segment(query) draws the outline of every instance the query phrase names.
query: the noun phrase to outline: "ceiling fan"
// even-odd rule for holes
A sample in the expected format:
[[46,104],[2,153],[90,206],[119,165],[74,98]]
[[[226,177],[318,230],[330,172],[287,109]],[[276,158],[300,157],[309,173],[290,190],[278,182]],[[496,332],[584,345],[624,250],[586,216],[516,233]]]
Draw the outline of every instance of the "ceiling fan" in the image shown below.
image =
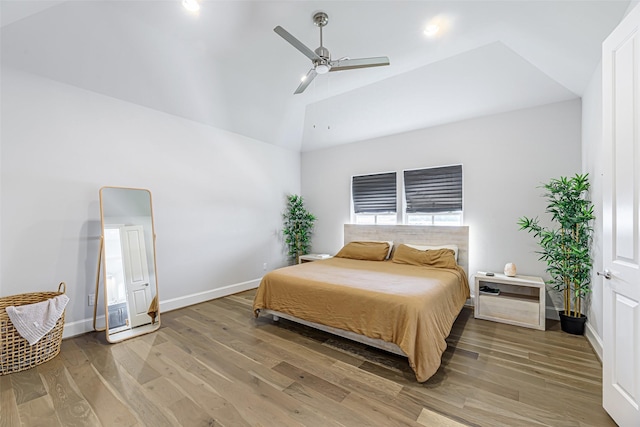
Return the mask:
[[322,30],[328,23],[328,15],[323,12],[318,12],[313,15],[313,23],[320,28],[320,46],[314,51],[309,48],[280,26],[275,26],[274,31],[311,60],[313,65],[301,82],[294,94],[302,93],[309,85],[318,74],[324,74],[328,72],[347,70],[352,69],[385,66],[390,64],[388,57],[380,57],[351,59],[347,57],[335,60],[331,59],[329,50],[323,46]]

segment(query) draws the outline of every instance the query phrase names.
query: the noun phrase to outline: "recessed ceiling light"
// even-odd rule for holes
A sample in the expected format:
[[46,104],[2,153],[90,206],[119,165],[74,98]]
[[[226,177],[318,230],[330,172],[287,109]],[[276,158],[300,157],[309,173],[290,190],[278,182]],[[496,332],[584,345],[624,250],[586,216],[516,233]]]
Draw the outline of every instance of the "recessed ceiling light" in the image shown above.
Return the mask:
[[423,28],[423,32],[426,37],[433,38],[440,38],[449,34],[452,29],[452,26],[454,18],[450,15],[440,14],[429,18],[425,23]]
[[426,26],[424,30],[424,34],[428,36],[432,36],[436,35],[439,31],[440,29],[439,25],[434,24],[430,24]]
[[182,4],[185,9],[191,12],[195,12],[199,11],[200,7],[198,0],[182,0]]

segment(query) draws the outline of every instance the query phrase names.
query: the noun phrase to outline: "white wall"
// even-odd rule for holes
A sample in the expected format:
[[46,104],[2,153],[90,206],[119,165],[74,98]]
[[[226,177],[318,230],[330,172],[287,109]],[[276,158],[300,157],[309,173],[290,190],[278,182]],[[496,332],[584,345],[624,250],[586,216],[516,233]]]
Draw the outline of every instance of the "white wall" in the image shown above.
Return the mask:
[[92,312],[87,303],[87,295],[94,292],[100,233],[99,188],[106,185],[146,188],[152,191],[157,238],[158,279],[161,310],[171,309],[257,285],[266,261],[268,270],[287,264],[279,233],[286,194],[300,192],[300,161],[298,153],[167,114],[3,67],[2,71],[1,190],[1,259],[0,296],[55,289],[59,281],[66,281],[70,303],[67,310],[65,335],[89,330]]
[[585,333],[601,358],[603,323],[603,279],[595,273],[603,270],[602,255],[602,232],[603,228],[602,217],[603,180],[602,121],[602,68],[598,65],[583,96],[582,128],[583,140],[582,144],[583,154],[583,171],[589,173],[591,178],[591,199],[594,204],[595,211],[593,253],[592,292],[590,296],[587,315],[588,319]]
[[546,276],[544,263],[537,260],[537,245],[532,236],[518,229],[517,220],[522,215],[544,217],[545,202],[540,185],[560,176],[571,176],[581,171],[581,100],[574,100],[459,122],[451,124],[302,154],[302,192],[309,210],[318,217],[313,240],[313,251],[334,253],[342,246],[343,224],[350,222],[350,180],[352,175],[390,171],[453,164],[463,164],[464,184],[464,224],[470,226],[470,273],[480,270],[501,272],[507,262],[516,263],[519,274]]

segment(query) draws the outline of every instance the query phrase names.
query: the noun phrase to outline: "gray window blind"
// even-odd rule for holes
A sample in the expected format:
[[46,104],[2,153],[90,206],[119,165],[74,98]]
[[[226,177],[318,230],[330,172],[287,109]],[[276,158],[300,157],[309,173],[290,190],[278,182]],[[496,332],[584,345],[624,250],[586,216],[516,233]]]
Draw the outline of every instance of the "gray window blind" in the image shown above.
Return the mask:
[[450,166],[404,171],[404,183],[407,213],[423,213],[432,214],[446,212],[462,211],[462,165]]
[[378,174],[357,176],[352,176],[352,195],[354,207],[355,214],[370,213],[374,214],[387,213],[396,213],[396,172]]

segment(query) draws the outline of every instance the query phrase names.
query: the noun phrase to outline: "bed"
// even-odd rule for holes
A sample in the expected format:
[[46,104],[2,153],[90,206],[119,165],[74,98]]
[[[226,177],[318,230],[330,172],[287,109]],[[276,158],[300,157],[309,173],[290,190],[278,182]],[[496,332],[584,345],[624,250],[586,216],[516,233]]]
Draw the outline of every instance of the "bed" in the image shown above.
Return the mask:
[[[256,294],[252,308],[256,317],[262,314],[273,315],[275,320],[281,317],[398,354],[406,356],[419,382],[427,381],[437,370],[446,347],[446,339],[457,316],[469,297],[469,288],[466,272],[468,268],[468,227],[405,226],[372,226],[347,224],[344,229],[344,246],[338,257],[281,268],[264,275]],[[360,259],[353,259],[347,249],[364,245],[371,246],[375,242],[393,242],[393,250],[387,259],[371,260],[368,255]],[[435,263],[423,261],[426,252],[435,259]],[[424,247],[410,247],[409,244],[430,246],[434,250],[424,251]],[[450,249],[436,249],[446,245],[455,246],[455,253]],[[416,257],[420,257],[420,262],[412,262]],[[445,265],[439,262],[446,259]]]

